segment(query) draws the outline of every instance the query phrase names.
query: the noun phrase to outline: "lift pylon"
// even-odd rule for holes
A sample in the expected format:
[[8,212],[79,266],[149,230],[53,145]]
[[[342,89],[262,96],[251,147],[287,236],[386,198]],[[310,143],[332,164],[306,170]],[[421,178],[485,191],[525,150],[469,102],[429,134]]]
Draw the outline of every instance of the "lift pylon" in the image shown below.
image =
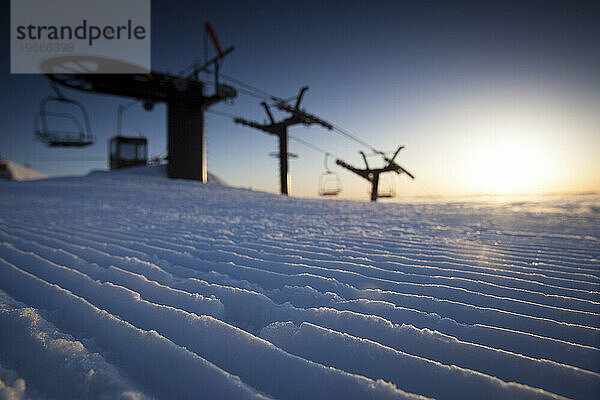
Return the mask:
[[240,118],[235,118],[233,122],[254,128],[268,133],[277,136],[279,140],[280,180],[280,193],[284,195],[289,195],[288,144],[288,127],[300,123],[306,125],[318,124],[330,130],[334,127],[325,121],[324,121],[300,108],[302,98],[308,87],[301,88],[293,107],[287,104],[287,100],[275,99],[275,106],[282,111],[288,112],[290,116],[280,121],[275,121],[268,104],[265,102],[260,103],[264,108],[269,120],[268,124],[262,124]]
[[[114,65],[117,61],[91,56],[61,56],[53,60],[57,72],[47,75],[51,82],[66,87],[90,93],[106,94],[126,97],[142,101],[145,110],[150,110],[155,103],[163,102],[167,104],[167,130],[168,174],[170,178],[197,180],[203,182],[207,181],[206,157],[204,123],[204,110],[211,105],[237,96],[237,92],[233,87],[218,83],[218,68],[224,56],[232,51],[233,46],[222,52],[219,45],[218,56],[201,66],[194,65],[194,71],[189,75],[174,75],[152,71],[147,74],[138,73],[116,74],[101,74],[85,69],[87,65],[100,65],[109,61]],[[209,95],[204,94],[204,83],[198,79],[198,72],[211,64],[215,66],[215,94]],[[73,71],[72,64],[80,66],[77,73],[62,73],[62,71]],[[123,68],[128,67],[124,63]]]
[[365,153],[361,151],[359,152],[363,158],[366,168],[362,169],[359,169],[350,165],[339,159],[336,160],[336,164],[347,169],[365,179],[371,183],[371,201],[375,201],[380,197],[385,197],[383,196],[379,196],[379,188],[380,174],[388,172],[395,172],[400,175],[400,174],[404,173],[414,180],[415,179],[414,175],[399,165],[394,161],[400,150],[404,149],[404,146],[399,146],[392,158],[388,158],[383,152],[378,152],[387,164],[382,168],[374,169],[369,167],[369,165]]

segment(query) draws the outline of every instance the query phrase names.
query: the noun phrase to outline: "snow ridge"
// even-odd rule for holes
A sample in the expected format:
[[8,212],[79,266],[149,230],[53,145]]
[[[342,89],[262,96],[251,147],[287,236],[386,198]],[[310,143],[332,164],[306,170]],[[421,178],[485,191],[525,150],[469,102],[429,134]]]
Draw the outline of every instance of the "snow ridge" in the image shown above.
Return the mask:
[[598,196],[548,200],[537,209],[529,204],[452,203],[388,204],[294,199],[223,186],[168,180],[156,173],[131,172],[13,184],[0,182],[0,398],[49,398],[134,399],[155,398],[337,398],[342,399],[431,398],[597,399],[600,395],[600,234]]

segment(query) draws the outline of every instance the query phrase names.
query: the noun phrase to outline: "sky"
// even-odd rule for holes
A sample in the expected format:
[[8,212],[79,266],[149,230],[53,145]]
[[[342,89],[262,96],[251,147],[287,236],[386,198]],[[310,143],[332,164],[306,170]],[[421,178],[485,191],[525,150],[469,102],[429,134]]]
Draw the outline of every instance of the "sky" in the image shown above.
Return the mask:
[[[379,150],[392,151],[404,144],[396,161],[416,176],[414,182],[403,175],[386,178],[383,186],[394,187],[398,197],[445,195],[573,193],[600,191],[600,7],[597,2],[531,1],[484,2],[478,1],[302,1],[211,2],[154,0],[151,7],[152,70],[176,74],[194,61],[204,58],[204,21],[211,22],[223,47],[236,46],[221,68],[222,73],[285,99],[296,94],[301,86],[309,85],[302,104],[306,110],[345,129]],[[53,93],[44,76],[10,74],[9,2],[3,2],[2,22],[6,33],[1,43],[4,61],[0,67],[1,107],[0,155],[52,176],[81,175],[95,169],[107,169],[107,141],[116,131],[117,107],[129,99],[64,90],[66,95],[86,104],[97,144],[83,149],[49,149],[33,138],[33,118],[41,99]],[[278,149],[276,137],[233,123],[230,118],[206,113],[207,168],[233,186],[278,192],[278,161],[268,155]],[[166,107],[158,104],[150,113],[135,104],[123,116],[123,134],[135,136],[141,133],[148,138],[150,155],[166,155]],[[324,173],[324,154],[292,140],[289,149],[299,157],[290,160],[291,190],[295,196],[317,197],[319,177]],[[358,167],[363,167],[359,152],[369,150],[337,133],[318,127],[292,126],[289,133]],[[240,94],[233,104],[216,104],[210,109],[262,122],[266,119],[258,98]],[[368,182],[335,165],[331,157],[328,168],[337,173],[344,189],[339,198],[368,199]],[[369,157],[372,166],[382,165],[379,157]]]

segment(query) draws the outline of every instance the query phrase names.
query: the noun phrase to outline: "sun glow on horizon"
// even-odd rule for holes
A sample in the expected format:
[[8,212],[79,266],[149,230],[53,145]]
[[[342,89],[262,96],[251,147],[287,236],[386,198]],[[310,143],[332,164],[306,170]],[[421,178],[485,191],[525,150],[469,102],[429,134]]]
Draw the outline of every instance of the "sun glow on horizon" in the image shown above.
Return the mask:
[[550,155],[540,153],[536,145],[523,143],[523,141],[496,140],[492,145],[479,148],[477,156],[474,160],[470,178],[473,185],[478,188],[481,193],[488,194],[507,194],[540,193],[544,191],[552,175],[552,163]]
[[598,139],[589,140],[597,130],[595,122],[597,117],[589,111],[589,104],[581,99],[575,100],[565,92],[542,91],[524,87],[507,87],[468,95],[450,105],[436,125],[437,129],[446,132],[445,139],[436,145],[445,152],[441,166],[444,170],[446,190],[449,194],[490,194],[494,195],[535,194],[582,191],[589,188],[594,181],[592,169],[596,163],[593,150],[598,144]]

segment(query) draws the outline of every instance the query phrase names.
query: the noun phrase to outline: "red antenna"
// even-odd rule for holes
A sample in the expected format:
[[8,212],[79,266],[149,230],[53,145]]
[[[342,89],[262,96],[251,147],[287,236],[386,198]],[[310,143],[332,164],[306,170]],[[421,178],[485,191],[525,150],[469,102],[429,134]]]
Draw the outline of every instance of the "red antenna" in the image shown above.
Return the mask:
[[219,94],[219,90],[226,90],[231,93],[232,88],[223,85],[219,85],[218,78],[220,65],[223,61],[225,56],[234,50],[233,45],[223,51],[218,40],[215,32],[211,25],[207,22],[205,22],[205,57],[206,59],[208,54],[207,47],[207,42],[206,33],[210,36],[213,43],[217,51],[218,55],[209,60],[205,60],[204,65],[199,65],[194,63],[192,72],[185,78],[189,79],[193,79],[197,80],[199,71],[211,72],[208,68],[210,65],[214,65],[215,84],[216,94]]
[[211,25],[207,22],[206,21],[205,26],[206,30],[210,36],[213,43],[218,53],[220,58],[222,59],[224,55],[221,47],[215,32]]

